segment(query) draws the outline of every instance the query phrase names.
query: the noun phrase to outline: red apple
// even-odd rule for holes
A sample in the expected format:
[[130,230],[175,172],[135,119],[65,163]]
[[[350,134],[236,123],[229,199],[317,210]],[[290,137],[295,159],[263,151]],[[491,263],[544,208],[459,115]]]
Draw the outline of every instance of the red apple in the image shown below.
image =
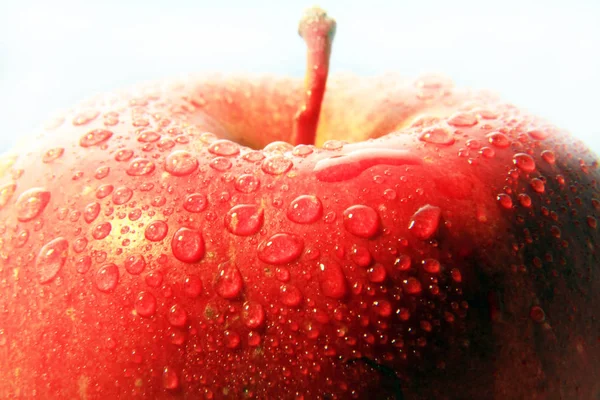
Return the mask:
[[573,136],[489,94],[456,88],[446,79],[428,76],[411,81],[391,74],[380,78],[332,77],[325,88],[334,24],[320,9],[311,9],[299,26],[309,48],[306,86],[291,77],[199,77],[147,85],[94,98],[52,122],[27,144],[2,158],[0,198],[0,398],[81,399],[152,398],[240,398],[591,399],[600,396],[600,324],[596,310],[600,290],[597,219],[600,200],[597,157]]

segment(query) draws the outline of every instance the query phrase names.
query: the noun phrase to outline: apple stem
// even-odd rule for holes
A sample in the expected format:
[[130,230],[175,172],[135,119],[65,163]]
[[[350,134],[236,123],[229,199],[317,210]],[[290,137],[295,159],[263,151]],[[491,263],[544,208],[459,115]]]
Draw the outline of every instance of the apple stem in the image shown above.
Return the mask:
[[304,15],[300,21],[298,30],[300,35],[305,41],[307,45],[307,67],[305,75],[305,92],[304,102],[300,107],[294,118],[294,129],[291,143],[295,145],[302,144],[315,144],[317,127],[328,74],[331,50],[336,28],[335,20],[327,16],[326,12],[320,8],[315,6],[306,10]]

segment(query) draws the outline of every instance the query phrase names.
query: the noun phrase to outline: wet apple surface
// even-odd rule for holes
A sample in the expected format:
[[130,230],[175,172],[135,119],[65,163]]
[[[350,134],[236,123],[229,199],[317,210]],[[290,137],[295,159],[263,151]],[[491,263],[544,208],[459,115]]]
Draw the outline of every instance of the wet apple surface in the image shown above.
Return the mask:
[[[597,220],[600,198],[596,155],[571,135],[489,94],[456,88],[445,78],[426,76],[413,80],[391,75],[380,78],[331,77],[323,100],[306,93],[300,80],[272,77],[198,77],[145,85],[118,93],[98,96],[56,118],[25,145],[2,157],[0,191],[0,398],[387,398],[424,399],[513,398],[546,399],[597,398],[600,392],[599,328],[595,307],[600,291]],[[317,126],[298,124],[298,104],[321,106]],[[323,65],[318,53],[311,62]]]

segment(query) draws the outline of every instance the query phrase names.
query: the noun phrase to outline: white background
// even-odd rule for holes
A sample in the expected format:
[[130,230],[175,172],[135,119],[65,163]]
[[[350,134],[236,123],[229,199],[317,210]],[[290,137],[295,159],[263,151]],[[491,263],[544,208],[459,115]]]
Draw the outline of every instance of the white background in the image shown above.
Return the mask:
[[[314,1],[210,1],[196,0],[155,2],[147,0],[127,1],[0,0],[0,150],[6,150],[14,139],[41,124],[53,111],[70,106],[96,92],[106,91],[140,81],[199,71],[243,71],[303,75],[305,48],[296,31],[300,12]],[[590,142],[596,151],[600,150],[600,0],[545,1],[517,0],[455,0],[435,1],[399,0],[384,2],[369,0],[323,0],[319,2],[339,23],[334,45],[332,70],[352,71],[362,74],[376,74],[394,70],[410,76],[423,72],[441,71],[454,78],[457,84],[490,89],[499,93],[507,100],[543,116]]]

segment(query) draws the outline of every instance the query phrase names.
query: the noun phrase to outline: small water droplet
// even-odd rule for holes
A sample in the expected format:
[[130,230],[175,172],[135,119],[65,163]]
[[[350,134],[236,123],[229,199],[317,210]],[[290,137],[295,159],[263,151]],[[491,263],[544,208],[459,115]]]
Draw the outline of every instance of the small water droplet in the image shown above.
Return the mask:
[[350,256],[357,265],[361,267],[366,267],[370,265],[372,261],[372,257],[370,252],[369,252],[368,248],[361,246],[354,246],[351,251]]
[[270,175],[280,175],[288,171],[292,168],[293,164],[292,160],[288,158],[281,155],[275,155],[277,156],[270,157],[264,160],[261,165],[261,169],[266,173]]
[[92,260],[90,256],[86,255],[80,257],[75,261],[76,271],[81,274],[85,274],[90,268],[92,263]]
[[502,193],[497,195],[497,200],[502,207],[506,209],[511,209],[513,205],[512,199],[508,194]]
[[157,288],[162,284],[163,280],[163,274],[158,271],[154,271],[152,272],[151,272],[145,276],[145,281],[148,286],[153,288]]
[[540,130],[534,129],[536,130],[532,130],[528,131],[529,136],[534,139],[537,140],[541,140],[546,139],[549,135],[549,133],[542,130]]
[[100,210],[100,204],[96,202],[87,205],[84,210],[83,215],[84,215],[84,219],[87,223],[91,223],[92,222],[96,219],[99,214]]
[[115,155],[115,160],[118,161],[127,161],[131,159],[133,157],[134,153],[132,150],[128,149],[120,149]]
[[438,274],[441,270],[441,266],[440,262],[436,259],[435,259],[429,258],[431,259],[426,259],[422,261],[422,266],[423,270],[431,274]]
[[175,151],[168,155],[165,160],[165,170],[169,173],[174,176],[184,176],[188,175],[192,173],[197,169],[199,164],[197,159],[190,153],[186,151],[180,150],[179,151]]
[[530,196],[526,194],[522,193],[518,195],[518,199],[521,205],[526,208],[531,207],[532,201]]
[[110,184],[103,184],[98,187],[96,191],[96,198],[101,199],[102,199],[108,196],[113,192],[114,188],[114,186]]
[[162,380],[163,387],[168,390],[174,390],[178,389],[180,384],[179,382],[179,378],[177,374],[173,369],[173,368],[167,366],[163,369]]
[[232,299],[238,297],[242,291],[243,283],[242,275],[237,267],[233,262],[228,261],[219,265],[219,269],[214,285],[215,292],[220,296],[226,299]]
[[543,160],[549,164],[554,164],[556,160],[554,151],[548,150],[543,150],[541,154]]
[[121,205],[126,203],[132,198],[133,194],[133,190],[125,186],[121,186],[116,189],[113,194],[112,199],[113,203],[116,205]]
[[89,131],[86,135],[81,137],[79,142],[80,146],[86,148],[104,143],[107,140],[112,137],[113,133],[112,131],[101,129],[97,129]]
[[126,173],[131,176],[142,176],[151,174],[155,169],[155,165],[152,161],[145,159],[141,158],[137,158],[132,160],[126,169]]
[[448,119],[447,122],[449,125],[457,127],[470,127],[475,125],[479,122],[475,115],[468,113],[461,112],[455,114]]
[[230,209],[225,216],[224,220],[225,226],[228,230],[230,232],[236,235],[243,236],[248,236],[257,233],[263,225],[264,213],[262,208],[253,204],[241,204]]
[[451,277],[454,281],[458,283],[462,282],[462,275],[459,269],[455,268],[452,268],[450,272],[451,273]]
[[209,145],[208,150],[210,153],[220,156],[233,156],[239,154],[240,150],[239,146],[235,143],[229,140],[221,139],[222,140],[217,140],[213,142]]
[[392,200],[396,199],[397,195],[397,192],[393,189],[389,188],[383,191],[383,197],[388,200]]
[[42,188],[33,188],[24,192],[16,199],[17,219],[22,222],[27,222],[39,216],[48,204],[50,200],[51,196],[50,192]]
[[167,314],[167,318],[169,322],[172,326],[180,327],[184,327],[187,322],[187,314],[184,308],[178,304],[174,304],[170,309]]
[[12,197],[13,195],[16,190],[16,184],[14,183],[9,183],[0,187],[0,208],[4,207]]
[[513,158],[513,164],[522,171],[527,172],[533,172],[536,168],[535,162],[531,156],[527,154],[523,153],[516,153]]
[[238,347],[241,341],[240,337],[238,333],[230,330],[226,330],[225,332],[224,330],[224,342],[227,348],[232,349],[234,349]]
[[109,292],[115,289],[118,283],[119,277],[119,272],[118,268],[115,264],[111,263],[100,267],[96,273],[95,278],[95,284],[98,290],[105,292]]
[[304,247],[304,242],[300,237],[289,233],[280,233],[272,236],[268,239],[262,242],[258,247],[258,258],[265,263],[277,265],[284,264],[297,260],[300,256]]
[[254,163],[261,161],[265,158],[263,151],[256,150],[252,150],[242,156],[242,159],[249,162]]
[[42,162],[45,163],[50,163],[61,157],[64,153],[64,148],[53,148],[46,151],[42,157]]
[[314,223],[322,217],[323,211],[323,207],[319,197],[312,195],[301,195],[292,201],[287,211],[287,217],[292,221],[301,224],[305,224]]
[[387,277],[387,271],[383,265],[379,264],[376,264],[369,268],[367,272],[369,281],[376,283],[381,283],[385,281]]
[[356,236],[364,238],[371,238],[379,232],[380,228],[380,220],[377,213],[373,208],[363,205],[355,205],[346,209],[343,214],[343,220],[345,229],[350,233]]
[[145,292],[141,291],[138,295],[134,303],[134,307],[138,315],[142,317],[150,317],[155,314],[157,306],[157,302],[155,296],[149,292]]
[[218,171],[223,172],[228,170],[232,167],[232,163],[230,159],[223,157],[216,157],[210,161],[210,167]]
[[295,285],[285,284],[287,285],[281,285],[280,290],[280,296],[282,304],[289,307],[298,307],[302,302],[304,298],[302,293]]
[[586,222],[590,228],[596,229],[597,227],[597,221],[595,217],[588,215],[586,218]]
[[426,130],[419,135],[419,140],[427,143],[434,144],[444,145],[448,146],[454,144],[455,140],[451,132],[444,128],[436,127],[434,128],[430,128]]
[[87,248],[88,241],[85,237],[81,237],[76,239],[73,244],[73,249],[76,253],[80,253],[85,250],[86,246]]
[[422,240],[427,240],[434,236],[434,235],[438,229],[441,218],[441,208],[427,204],[417,210],[411,218],[408,228],[418,238]]
[[235,189],[243,193],[251,193],[256,191],[260,187],[260,182],[259,178],[254,175],[248,174],[241,174],[235,182]]
[[546,317],[544,310],[541,307],[537,306],[533,306],[530,310],[530,317],[534,322],[538,323],[542,323],[545,321]]
[[292,151],[292,155],[300,157],[305,157],[311,154],[314,150],[312,145],[307,145],[302,144],[295,146]]
[[184,201],[183,208],[187,211],[193,213],[197,213],[205,210],[208,204],[206,196],[202,194],[198,193],[194,193],[187,196]]
[[145,130],[147,131],[144,131],[139,135],[137,139],[139,142],[146,143],[150,143],[158,141],[161,137],[162,136],[158,133],[154,131],[150,130]]
[[326,296],[335,299],[342,299],[348,294],[348,287],[345,275],[341,267],[338,263],[331,261],[328,262],[319,264],[320,274],[319,278],[321,291]]
[[145,232],[145,238],[150,241],[157,242],[162,240],[166,237],[168,230],[168,226],[163,220],[157,220],[152,222],[146,227]]
[[480,153],[483,157],[488,158],[493,158],[495,155],[495,150],[489,147],[483,147],[482,149],[481,147]]
[[110,222],[104,222],[97,225],[93,228],[92,233],[93,238],[97,240],[101,240],[107,237],[110,233],[112,229],[112,226]]
[[510,141],[506,135],[500,132],[493,132],[486,135],[487,140],[488,139],[489,143],[496,147],[501,149],[506,148],[510,146]]
[[417,279],[413,277],[409,277],[409,278],[403,281],[403,288],[405,292],[405,293],[409,294],[414,295],[421,293],[422,289],[422,285],[420,281]]
[[203,287],[202,281],[199,277],[195,275],[191,275],[185,279],[184,283],[183,288],[185,295],[191,298],[197,298],[201,294]]
[[194,263],[199,261],[204,257],[205,251],[205,244],[202,235],[199,231],[194,230],[184,227],[177,230],[173,236],[171,243],[171,246],[173,254],[178,260],[188,263]]
[[538,193],[544,193],[545,191],[545,186],[544,182],[540,179],[539,178],[535,178],[531,180],[530,184],[533,190]]
[[65,238],[59,237],[45,244],[40,250],[37,256],[35,263],[38,274],[38,279],[41,284],[47,283],[53,280],[65,263],[67,257],[69,244]]
[[110,167],[106,166],[101,166],[97,168],[94,174],[94,177],[99,180],[100,180],[108,176],[110,172]]
[[247,327],[251,329],[259,329],[263,327],[265,323],[265,313],[264,309],[262,305],[258,303],[250,301],[245,303],[242,310],[242,320]]
[[84,125],[92,121],[98,117],[99,113],[99,111],[93,110],[84,110],[79,113],[73,118],[72,123],[75,126],[79,126]]

